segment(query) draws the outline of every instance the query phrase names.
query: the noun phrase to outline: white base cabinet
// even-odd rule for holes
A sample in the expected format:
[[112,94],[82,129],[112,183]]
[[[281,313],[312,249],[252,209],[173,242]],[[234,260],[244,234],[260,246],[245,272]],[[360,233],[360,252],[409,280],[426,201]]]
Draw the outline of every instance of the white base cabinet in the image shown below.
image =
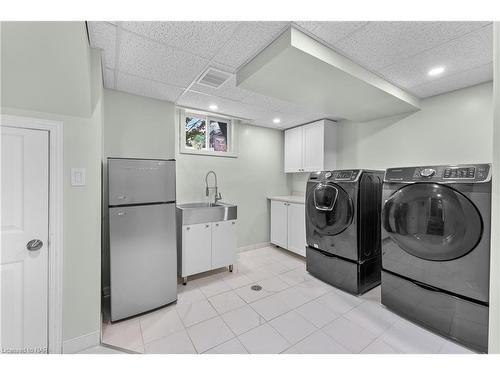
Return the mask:
[[186,277],[196,274],[227,266],[231,269],[236,260],[237,244],[237,239],[236,220],[225,221],[185,225],[182,226],[182,242],[180,268],[180,275],[186,283]]
[[287,248],[291,251],[305,257],[306,253],[306,245],[305,212],[305,205],[302,204],[288,203],[287,229],[288,233],[288,244]]
[[271,243],[275,244],[282,247],[286,248],[288,244],[288,240],[287,236],[288,230],[287,226],[288,216],[288,207],[286,202],[272,200],[271,203],[271,234],[270,232]]
[[306,240],[305,219],[305,205],[303,204],[285,202],[281,201],[271,200],[271,229],[270,238],[272,243],[305,257]]

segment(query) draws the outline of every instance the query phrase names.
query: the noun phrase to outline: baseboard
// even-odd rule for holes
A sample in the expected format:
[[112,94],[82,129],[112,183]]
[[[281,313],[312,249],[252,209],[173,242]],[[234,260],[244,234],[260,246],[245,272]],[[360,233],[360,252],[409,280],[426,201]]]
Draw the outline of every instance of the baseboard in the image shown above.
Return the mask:
[[259,243],[245,246],[237,248],[238,252],[242,252],[252,250],[259,248],[265,247],[270,245],[270,242],[262,242],[264,243]]
[[100,331],[96,331],[91,333],[77,337],[72,339],[66,340],[63,343],[63,354],[73,354],[83,350],[100,344]]

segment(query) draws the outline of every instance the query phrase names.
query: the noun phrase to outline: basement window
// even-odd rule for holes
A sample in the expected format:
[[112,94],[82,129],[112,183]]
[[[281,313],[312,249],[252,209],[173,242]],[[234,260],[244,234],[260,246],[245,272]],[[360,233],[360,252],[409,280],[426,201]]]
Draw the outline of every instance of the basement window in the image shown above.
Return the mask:
[[236,157],[233,143],[234,129],[233,120],[225,117],[197,112],[189,112],[181,111],[180,122],[180,152],[183,153],[216,156]]

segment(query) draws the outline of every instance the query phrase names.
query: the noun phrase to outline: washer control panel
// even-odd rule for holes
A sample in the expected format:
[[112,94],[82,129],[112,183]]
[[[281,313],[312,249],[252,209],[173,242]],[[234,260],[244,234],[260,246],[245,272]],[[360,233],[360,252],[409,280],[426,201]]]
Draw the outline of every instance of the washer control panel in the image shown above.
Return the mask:
[[384,181],[389,182],[422,182],[426,181],[454,183],[477,183],[491,181],[490,168],[490,164],[474,164],[472,165],[457,165],[435,166],[410,167],[398,168],[391,168],[386,170]]
[[324,171],[314,172],[310,174],[309,180],[323,180],[342,181],[351,182],[356,181],[361,173],[361,170],[335,170],[333,171]]
[[359,170],[344,170],[340,171],[334,171],[332,176],[334,180],[341,181],[352,181],[356,180],[357,176],[358,176]]

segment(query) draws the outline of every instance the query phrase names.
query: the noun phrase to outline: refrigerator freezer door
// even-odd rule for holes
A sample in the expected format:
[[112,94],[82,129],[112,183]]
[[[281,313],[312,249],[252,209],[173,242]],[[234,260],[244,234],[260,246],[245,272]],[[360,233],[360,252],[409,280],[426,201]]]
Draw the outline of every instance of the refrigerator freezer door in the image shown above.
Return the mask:
[[117,159],[109,158],[108,163],[109,189],[109,206],[132,204],[152,203],[161,202],[175,202],[175,161],[159,160],[125,159]]
[[114,207],[109,209],[110,223],[110,253],[111,305],[111,320],[115,321],[154,309],[177,300],[177,263],[175,221],[175,204],[168,204],[122,207]]

